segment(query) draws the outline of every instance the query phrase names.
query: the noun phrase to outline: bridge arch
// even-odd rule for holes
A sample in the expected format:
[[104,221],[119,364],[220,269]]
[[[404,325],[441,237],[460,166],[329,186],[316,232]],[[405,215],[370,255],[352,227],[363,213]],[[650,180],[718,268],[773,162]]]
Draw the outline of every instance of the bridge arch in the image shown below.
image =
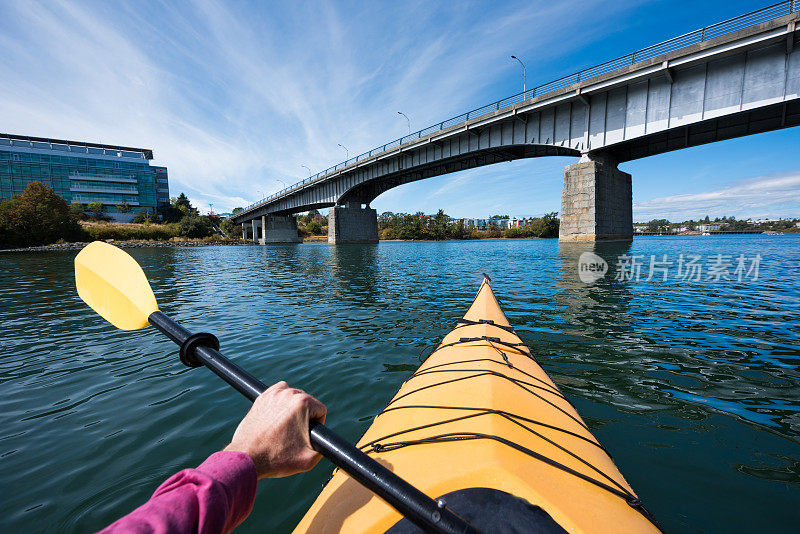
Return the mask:
[[457,156],[414,166],[407,170],[400,169],[394,173],[383,176],[365,180],[344,191],[336,201],[334,205],[343,205],[355,203],[368,205],[381,194],[396,187],[417,181],[451,173],[489,165],[523,159],[551,156],[566,156],[581,157],[581,151],[577,149],[546,144],[531,143],[509,145],[498,148],[477,149]]

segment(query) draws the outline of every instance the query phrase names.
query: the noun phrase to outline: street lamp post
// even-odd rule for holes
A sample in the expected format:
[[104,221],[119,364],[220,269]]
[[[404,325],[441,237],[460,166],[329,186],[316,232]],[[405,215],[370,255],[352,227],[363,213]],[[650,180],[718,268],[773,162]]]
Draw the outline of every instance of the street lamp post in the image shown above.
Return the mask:
[[308,171],[309,175],[309,177],[312,173],[311,169],[307,166],[302,164],[300,166],[304,168]]
[[262,201],[265,197],[265,195],[262,190],[257,190],[257,194],[258,192],[261,196]]
[[337,143],[339,147],[342,147],[346,152],[346,160],[349,160],[349,150],[343,145],[339,143]]
[[276,179],[276,181],[278,181],[283,184],[285,188],[287,188],[289,187],[287,183],[284,181],[280,179]]
[[522,65],[523,73],[523,93],[527,92],[526,91],[526,69],[525,65],[519,58],[512,54],[511,58],[516,60]]
[[410,120],[406,114],[400,111],[396,112],[406,118],[408,129],[408,134],[412,133],[411,132],[411,129]]

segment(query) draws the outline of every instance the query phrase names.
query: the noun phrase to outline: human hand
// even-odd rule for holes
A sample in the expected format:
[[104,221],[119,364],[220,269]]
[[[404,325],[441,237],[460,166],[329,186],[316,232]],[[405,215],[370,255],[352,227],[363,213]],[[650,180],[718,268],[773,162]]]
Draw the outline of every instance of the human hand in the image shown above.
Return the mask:
[[290,388],[286,382],[282,381],[273,385],[262,393],[255,401],[247,414],[236,429],[231,442],[224,450],[244,452],[251,457],[256,467],[258,478],[278,478],[310,470],[322,457],[311,447],[309,433],[309,422],[314,419],[324,424],[327,409],[321,402],[299,389]]

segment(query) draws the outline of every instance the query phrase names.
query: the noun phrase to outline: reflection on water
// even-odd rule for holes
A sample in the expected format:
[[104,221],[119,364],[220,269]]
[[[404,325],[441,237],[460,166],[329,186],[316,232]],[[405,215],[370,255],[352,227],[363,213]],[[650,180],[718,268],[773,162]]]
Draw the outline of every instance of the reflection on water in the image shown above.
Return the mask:
[[[284,379],[317,395],[329,406],[329,425],[354,441],[414,369],[424,345],[438,341],[465,311],[486,271],[494,280],[495,291],[518,332],[613,455],[622,472],[668,531],[792,531],[800,518],[800,401],[798,394],[800,355],[800,239],[794,236],[642,238],[626,244],[560,245],[551,239],[332,246],[321,244],[131,250],[150,278],[161,308],[189,327],[217,333],[224,353],[267,382]],[[119,332],[100,320],[75,296],[71,252],[0,255],[0,483],[4,489],[2,531],[94,531],[144,500],[167,474],[200,461],[226,443],[248,403],[206,370],[181,367],[172,344],[151,331]],[[756,254],[763,256],[760,280],[751,283],[662,280],[618,280],[616,263],[619,255]],[[290,531],[329,475],[331,466],[324,462],[310,474],[261,483],[254,512],[239,531]],[[609,263],[605,276],[587,285],[577,275],[581,253],[590,251]]]
[[[561,268],[561,272],[557,284],[559,291],[554,297],[554,302],[560,309],[565,326],[561,331],[581,336],[605,336],[609,329],[618,331],[629,327],[626,320],[629,308],[630,296],[624,283],[616,280],[617,270],[617,258],[624,254],[630,254],[631,242],[614,242],[610,243],[559,243],[558,258]],[[592,253],[605,260],[609,268],[604,277],[592,283],[584,283],[579,277],[579,260],[584,253]],[[605,312],[612,309],[612,313]]]
[[338,300],[345,299],[355,305],[374,302],[378,298],[379,284],[378,280],[379,272],[377,261],[378,244],[367,244],[363,245],[343,245],[329,248],[329,260],[327,265],[329,269],[333,287],[329,289],[334,291]]

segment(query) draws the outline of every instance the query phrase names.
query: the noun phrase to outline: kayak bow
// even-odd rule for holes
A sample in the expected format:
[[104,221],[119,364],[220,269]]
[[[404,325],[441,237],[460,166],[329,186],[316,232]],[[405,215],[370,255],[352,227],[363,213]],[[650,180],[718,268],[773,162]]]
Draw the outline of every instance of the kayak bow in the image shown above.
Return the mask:
[[[537,362],[514,331],[499,306],[487,279],[483,282],[470,309],[377,417],[356,446],[430,496],[445,502],[448,507],[482,531],[599,532],[659,532],[656,523],[577,412]],[[337,471],[297,527],[296,533],[415,531],[400,514],[341,471]]]

